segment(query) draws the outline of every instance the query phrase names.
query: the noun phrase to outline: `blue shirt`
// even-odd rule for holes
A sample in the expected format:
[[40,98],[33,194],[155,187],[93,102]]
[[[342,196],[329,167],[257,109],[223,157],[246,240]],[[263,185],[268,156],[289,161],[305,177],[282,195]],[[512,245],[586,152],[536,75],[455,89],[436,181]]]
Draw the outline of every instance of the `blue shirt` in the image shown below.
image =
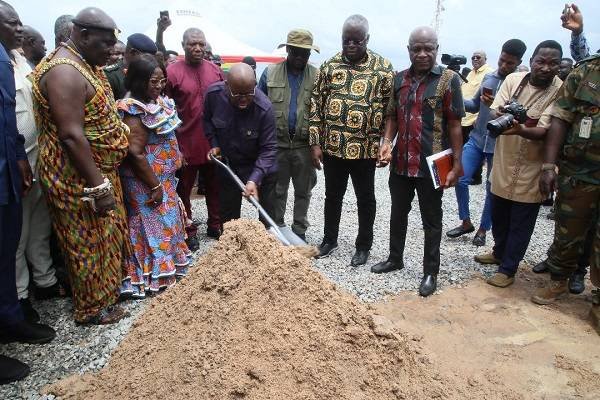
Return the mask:
[[276,160],[277,144],[275,122],[275,118],[271,103],[266,95],[260,90],[256,91],[253,102],[247,109],[241,110],[231,104],[224,82],[217,82],[208,87],[204,102],[204,132],[212,147],[219,147],[233,169],[243,181],[250,180],[259,185],[265,176],[275,172],[277,168]]
[[482,150],[485,153],[494,153],[496,139],[489,136],[489,133],[486,126],[488,122],[492,119],[490,115],[490,108],[480,101],[481,92],[483,87],[492,88],[493,94],[495,96],[504,79],[504,78],[497,74],[497,70],[493,72],[485,75],[479,88],[472,99],[464,100],[465,111],[479,114],[475,122],[474,127],[469,136],[473,138],[478,148]]
[[[299,89],[302,84],[303,78],[303,74],[296,75],[292,74],[288,67],[287,72],[288,82],[291,92],[290,102],[288,114],[288,124],[289,132],[291,133],[295,132],[296,125],[297,111],[297,100],[299,92]],[[268,69],[265,69],[262,74],[259,82],[258,87],[262,92],[268,95],[268,89],[267,85],[268,75]]]
[[12,201],[20,202],[22,187],[22,179],[17,164],[17,160],[27,160],[27,158],[24,146],[25,138],[19,134],[17,129],[15,108],[16,106],[16,95],[13,65],[4,47],[0,44],[0,206],[5,205]]
[[586,38],[582,31],[579,35],[573,33],[571,36],[570,49],[572,58],[577,62],[578,62],[590,56],[589,46]]

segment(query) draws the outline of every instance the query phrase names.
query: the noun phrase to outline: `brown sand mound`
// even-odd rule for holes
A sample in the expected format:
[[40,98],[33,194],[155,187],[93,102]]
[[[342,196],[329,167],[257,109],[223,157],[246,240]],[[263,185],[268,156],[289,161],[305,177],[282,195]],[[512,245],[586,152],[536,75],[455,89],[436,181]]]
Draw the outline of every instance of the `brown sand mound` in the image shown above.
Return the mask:
[[282,246],[264,230],[258,222],[239,220],[228,224],[220,241],[198,263],[187,278],[152,302],[114,353],[107,367],[97,373],[70,377],[47,388],[46,392],[68,399],[298,399],[353,399],[499,398],[471,387],[467,390],[432,370],[432,365],[419,354],[415,344],[396,331],[381,317],[372,315],[366,307],[336,287],[312,269],[308,260],[291,249]]

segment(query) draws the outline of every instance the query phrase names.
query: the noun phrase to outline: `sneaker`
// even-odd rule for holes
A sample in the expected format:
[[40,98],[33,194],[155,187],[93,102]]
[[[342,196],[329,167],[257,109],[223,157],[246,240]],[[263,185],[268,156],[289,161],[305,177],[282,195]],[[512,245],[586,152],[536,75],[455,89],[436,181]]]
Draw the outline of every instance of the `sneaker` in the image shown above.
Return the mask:
[[545,287],[538,289],[535,293],[531,298],[531,301],[537,304],[543,305],[547,305],[553,303],[557,300],[564,298],[568,296],[568,280],[561,280],[559,281],[550,281]]
[[19,300],[24,317],[26,321],[33,323],[39,322],[40,321],[40,317],[36,310],[33,307],[28,297],[23,299]]
[[476,255],[474,258],[475,261],[482,264],[491,264],[500,265],[501,261],[494,256],[493,252],[489,252],[491,253],[480,254],[482,255]]
[[513,276],[509,276],[503,273],[497,272],[485,282],[489,284],[496,287],[505,288],[513,284],[515,280]]

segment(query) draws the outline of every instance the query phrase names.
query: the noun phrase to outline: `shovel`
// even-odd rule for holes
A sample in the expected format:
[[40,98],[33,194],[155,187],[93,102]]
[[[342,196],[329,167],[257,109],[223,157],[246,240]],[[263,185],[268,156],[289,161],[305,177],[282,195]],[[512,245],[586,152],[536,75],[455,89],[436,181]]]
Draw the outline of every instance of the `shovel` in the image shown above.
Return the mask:
[[[306,246],[306,242],[299,237],[288,227],[279,227],[273,220],[259,203],[255,197],[251,196],[246,198],[258,211],[261,217],[266,220],[269,226],[268,231],[272,233],[276,238],[286,246]],[[224,169],[234,181],[242,192],[245,190],[245,185],[241,180],[231,169],[228,165],[218,159],[212,154],[210,154],[210,159]]]

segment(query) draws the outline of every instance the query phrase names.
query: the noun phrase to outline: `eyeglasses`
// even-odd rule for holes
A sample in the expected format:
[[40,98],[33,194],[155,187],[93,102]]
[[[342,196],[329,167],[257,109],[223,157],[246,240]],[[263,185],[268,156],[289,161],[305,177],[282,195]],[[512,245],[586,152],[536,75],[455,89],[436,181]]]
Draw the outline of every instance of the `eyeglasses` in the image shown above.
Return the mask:
[[164,78],[159,80],[157,79],[151,79],[149,80],[149,84],[155,86],[161,86],[161,87],[166,85],[167,80],[168,79]]
[[255,86],[252,92],[253,93],[235,94],[232,92],[230,86],[229,88],[229,92],[231,97],[235,99],[246,98],[250,97],[254,97],[256,92],[256,88]]
[[476,55],[471,57],[472,60],[480,59],[483,57]]
[[345,46],[355,45],[356,46],[364,46],[366,43],[368,39],[368,37],[367,37],[363,39],[359,41],[358,41],[351,39],[342,39],[342,44]]

